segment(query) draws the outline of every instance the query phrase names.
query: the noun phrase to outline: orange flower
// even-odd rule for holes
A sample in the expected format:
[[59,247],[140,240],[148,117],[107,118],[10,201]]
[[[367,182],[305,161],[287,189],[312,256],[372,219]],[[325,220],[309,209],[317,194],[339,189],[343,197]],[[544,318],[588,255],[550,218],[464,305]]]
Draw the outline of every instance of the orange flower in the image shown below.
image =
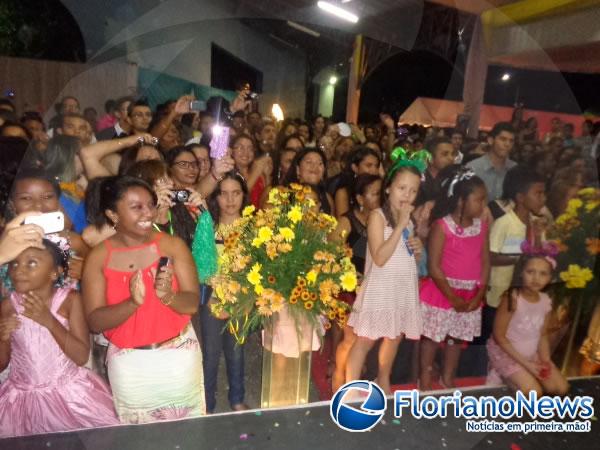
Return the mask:
[[302,288],[301,288],[297,286],[292,290],[292,296],[300,296],[300,295],[302,292]]
[[336,312],[331,310],[328,313],[328,317],[330,320],[334,320],[336,317]]
[[586,244],[586,248],[589,253],[593,256],[599,254],[600,252],[600,239],[596,238],[589,238],[585,240]]
[[314,305],[312,301],[308,301],[304,303],[304,305],[305,309],[309,310],[313,308]]
[[302,291],[301,297],[302,301],[308,301],[310,299],[310,295],[308,291]]
[[317,300],[317,294],[313,292],[311,292],[310,295],[310,300],[315,301]]
[[329,322],[325,322],[324,327],[327,330],[331,328],[332,326],[330,322],[328,321]]
[[298,300],[298,298],[294,296],[292,296],[291,298],[290,296],[289,303],[292,304],[296,304]]
[[298,277],[297,282],[297,286],[301,287],[302,288],[306,286],[306,280],[304,278]]
[[267,277],[267,281],[271,284],[274,284],[276,282],[276,278],[272,275],[270,275]]

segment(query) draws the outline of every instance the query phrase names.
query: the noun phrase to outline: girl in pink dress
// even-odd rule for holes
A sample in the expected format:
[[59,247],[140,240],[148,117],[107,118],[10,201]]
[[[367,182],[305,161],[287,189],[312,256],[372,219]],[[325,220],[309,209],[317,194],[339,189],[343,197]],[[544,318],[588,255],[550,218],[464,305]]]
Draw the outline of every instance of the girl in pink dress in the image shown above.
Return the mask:
[[552,301],[548,295],[541,292],[551,280],[556,263],[550,256],[538,255],[524,255],[516,265],[510,289],[503,295],[495,317],[493,334],[488,341],[487,346],[491,370],[488,374],[488,384],[495,384],[500,376],[510,387],[527,394],[533,390],[537,391],[538,397],[544,394],[563,395],[569,391],[568,382],[551,360],[548,330],[552,307]]
[[44,248],[28,248],[9,264],[9,276],[14,289],[9,298],[0,302],[0,371],[10,363],[10,372],[8,378],[0,387],[0,437],[19,436],[117,424],[111,393],[101,378],[91,371],[80,366],[87,362],[89,354],[89,333],[84,317],[80,295],[69,287],[59,288],[55,286],[63,271],[65,255],[53,242],[43,240]]
[[431,390],[432,368],[436,352],[442,342],[446,343],[440,384],[454,388],[454,379],[463,343],[472,341],[481,332],[481,303],[485,295],[489,273],[488,225],[480,219],[485,207],[487,194],[484,182],[469,169],[453,166],[442,172],[442,194],[437,200],[432,213],[433,222],[428,241],[428,269],[430,277],[421,284],[420,294],[423,323],[423,338],[421,343],[419,387],[424,390]]
[[422,244],[414,235],[411,215],[420,184],[422,171],[425,167],[411,165],[412,161],[399,159],[395,162],[387,176],[384,189],[385,199],[383,208],[372,211],[368,217],[367,234],[367,248],[364,278],[348,321],[357,336],[349,352],[346,367],[346,382],[359,379],[366,356],[378,339],[383,338],[379,351],[377,383],[387,394],[391,393],[390,378],[393,363],[402,338],[419,339],[421,334],[421,316],[419,308],[418,289],[417,260],[421,256]]

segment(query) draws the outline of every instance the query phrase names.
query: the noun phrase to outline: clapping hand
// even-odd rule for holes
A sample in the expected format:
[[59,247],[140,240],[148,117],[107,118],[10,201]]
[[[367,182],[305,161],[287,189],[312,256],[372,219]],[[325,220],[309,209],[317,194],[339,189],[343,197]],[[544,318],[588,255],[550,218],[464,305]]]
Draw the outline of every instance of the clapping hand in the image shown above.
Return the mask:
[[141,306],[144,302],[145,298],[146,290],[143,280],[143,275],[140,269],[132,277],[130,280],[130,291],[131,299],[136,306]]

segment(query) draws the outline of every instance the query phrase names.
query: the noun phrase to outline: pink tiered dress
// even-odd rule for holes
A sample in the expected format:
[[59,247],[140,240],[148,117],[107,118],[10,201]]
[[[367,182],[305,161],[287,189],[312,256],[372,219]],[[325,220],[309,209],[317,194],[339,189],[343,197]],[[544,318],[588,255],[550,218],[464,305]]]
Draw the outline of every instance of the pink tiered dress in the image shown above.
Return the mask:
[[[10,301],[21,323],[20,327],[12,333],[10,371],[8,378],[0,387],[0,437],[20,436],[118,424],[110,391],[102,379],[90,370],[76,365],[59,347],[49,330],[30,319],[22,315],[23,308],[20,294],[11,293]],[[68,320],[57,313],[71,289],[62,288],[57,290],[52,300],[50,310],[54,317],[68,329]]]

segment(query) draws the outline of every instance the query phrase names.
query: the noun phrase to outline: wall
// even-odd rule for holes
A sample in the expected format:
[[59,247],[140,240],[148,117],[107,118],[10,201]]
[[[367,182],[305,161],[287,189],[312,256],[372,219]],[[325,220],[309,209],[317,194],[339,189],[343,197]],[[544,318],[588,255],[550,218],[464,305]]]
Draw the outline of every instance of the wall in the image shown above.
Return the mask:
[[[306,86],[305,76],[306,72],[305,55],[299,50],[288,48],[265,35],[257,32],[235,19],[214,19],[192,24],[185,24],[160,31],[164,44],[152,46],[151,37],[143,38],[136,37],[127,41],[127,58],[142,67],[162,72],[200,84],[210,86],[211,78],[211,45],[214,43],[250,65],[263,72],[263,92],[260,103],[261,112],[265,113],[270,110],[272,103],[279,103],[283,108],[286,116],[303,116],[305,108]],[[143,28],[143,24],[136,23],[137,27]],[[137,21],[144,21],[143,17]]]

